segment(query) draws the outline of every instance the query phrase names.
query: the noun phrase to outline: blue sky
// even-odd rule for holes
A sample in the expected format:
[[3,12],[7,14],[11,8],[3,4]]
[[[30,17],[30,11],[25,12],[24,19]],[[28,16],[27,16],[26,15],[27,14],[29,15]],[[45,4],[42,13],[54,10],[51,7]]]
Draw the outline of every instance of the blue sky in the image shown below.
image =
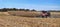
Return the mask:
[[0,0],[0,8],[22,8],[29,9],[32,10],[30,9],[41,10],[60,10],[60,0]]

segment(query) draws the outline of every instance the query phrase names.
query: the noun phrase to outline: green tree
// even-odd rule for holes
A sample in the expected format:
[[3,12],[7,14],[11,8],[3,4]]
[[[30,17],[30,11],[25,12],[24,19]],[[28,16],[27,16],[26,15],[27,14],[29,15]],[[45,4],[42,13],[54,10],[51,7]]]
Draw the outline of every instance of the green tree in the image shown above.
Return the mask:
[[31,11],[28,9],[24,10],[27,11]]
[[33,11],[37,11],[34,9],[30,10]]

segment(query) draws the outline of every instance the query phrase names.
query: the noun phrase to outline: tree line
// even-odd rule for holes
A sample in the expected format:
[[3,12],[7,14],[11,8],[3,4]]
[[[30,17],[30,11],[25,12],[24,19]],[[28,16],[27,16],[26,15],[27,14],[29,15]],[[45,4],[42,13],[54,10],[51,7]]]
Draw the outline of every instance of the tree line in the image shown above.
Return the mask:
[[31,10],[27,9],[23,9],[11,8],[1,8],[0,11],[1,12],[13,11],[37,11],[34,9]]
[[[13,11],[38,11],[34,9],[30,10],[28,9],[23,9],[19,8],[21,9],[13,8],[1,8],[0,11],[1,12]],[[48,10],[51,12],[60,12],[60,10]]]

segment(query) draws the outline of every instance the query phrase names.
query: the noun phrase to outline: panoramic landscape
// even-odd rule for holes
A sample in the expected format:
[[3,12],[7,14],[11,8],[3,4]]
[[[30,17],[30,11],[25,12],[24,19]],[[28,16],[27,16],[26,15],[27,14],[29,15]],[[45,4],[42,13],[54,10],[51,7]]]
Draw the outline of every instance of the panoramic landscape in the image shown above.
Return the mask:
[[[20,12],[19,10],[17,11],[18,10],[13,10],[13,9],[9,11],[8,12],[9,8],[8,10],[5,8],[0,10],[2,10],[0,13],[0,27],[60,27],[60,18],[59,14],[60,16],[60,11],[53,11],[49,13],[51,13],[51,17],[45,18],[43,18],[39,16],[41,13],[41,11],[32,11],[34,10],[30,11],[31,10],[27,11],[27,10],[24,11],[20,9]],[[35,17],[38,16],[40,17]],[[5,10],[4,11],[4,9],[5,9]]]
[[0,27],[60,27],[60,0],[0,0]]

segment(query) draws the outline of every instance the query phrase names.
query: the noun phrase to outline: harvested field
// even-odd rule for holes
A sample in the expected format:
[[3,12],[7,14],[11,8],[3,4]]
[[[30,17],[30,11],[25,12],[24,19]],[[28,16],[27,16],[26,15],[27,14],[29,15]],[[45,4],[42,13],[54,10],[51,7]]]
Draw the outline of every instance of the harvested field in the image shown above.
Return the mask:
[[40,15],[40,13],[39,12],[35,12],[27,11],[9,11],[11,12],[7,12],[11,15],[22,16],[23,16],[26,17],[24,16],[29,17],[35,17]]
[[11,15],[7,12],[0,12],[0,16],[1,16],[4,15],[2,16],[7,15]]
[[60,18],[34,18],[24,17],[12,16],[0,16],[0,27],[60,27],[60,20],[59,22]]
[[60,12],[51,12],[51,17],[56,18],[60,18]]
[[[7,12],[11,15],[12,15],[16,16],[14,15],[19,16],[31,17],[37,17],[35,16],[40,17],[41,12],[36,12],[26,11],[28,12],[24,11],[11,11]],[[60,18],[60,12],[51,12],[51,17],[54,18]]]
[[[0,12],[0,27],[60,27],[60,18],[40,18],[32,17],[34,18],[30,17],[27,17],[15,16],[10,15],[11,13],[9,15],[8,12]],[[35,14],[37,12],[32,13],[34,12],[31,13]],[[14,13],[12,11],[13,15]],[[24,12],[22,13],[21,11],[22,15]],[[28,14],[30,15],[29,12]],[[17,11],[17,13],[18,13],[18,12]],[[39,15],[39,12],[38,13]],[[53,16],[53,13],[52,14]],[[26,15],[27,15],[27,14],[26,13]]]

